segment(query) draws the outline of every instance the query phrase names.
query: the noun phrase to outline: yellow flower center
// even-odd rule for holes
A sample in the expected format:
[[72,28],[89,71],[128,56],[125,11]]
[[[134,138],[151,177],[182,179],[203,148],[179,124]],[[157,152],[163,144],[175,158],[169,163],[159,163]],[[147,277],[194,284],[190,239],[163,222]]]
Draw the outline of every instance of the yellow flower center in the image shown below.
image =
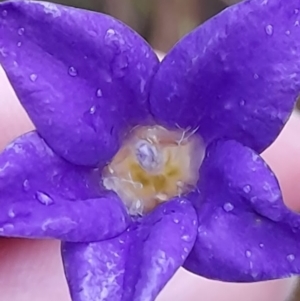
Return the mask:
[[128,208],[130,213],[134,215],[148,212],[154,208],[160,203],[168,200],[173,197],[182,195],[187,193],[194,189],[198,180],[198,172],[204,156],[204,149],[201,138],[195,134],[196,130],[192,131],[179,130],[171,131],[159,126],[147,127],[140,127],[133,129],[120,150],[109,164],[105,168],[103,174],[103,184],[107,189],[115,191],[125,203]]

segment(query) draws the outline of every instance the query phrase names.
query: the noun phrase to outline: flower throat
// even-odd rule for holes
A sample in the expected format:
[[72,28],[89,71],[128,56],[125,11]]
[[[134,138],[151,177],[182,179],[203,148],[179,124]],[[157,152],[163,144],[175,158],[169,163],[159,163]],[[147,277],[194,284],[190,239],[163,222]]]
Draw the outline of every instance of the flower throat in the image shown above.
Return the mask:
[[103,183],[106,188],[116,192],[126,205],[131,215],[143,214],[149,212],[162,202],[164,202],[176,196],[180,196],[189,192],[194,189],[198,180],[198,172],[204,156],[204,148],[200,137],[195,134],[195,131],[187,131],[181,130],[171,131],[159,126],[147,127],[141,126],[133,129],[121,148],[110,163],[105,168],[103,174]]

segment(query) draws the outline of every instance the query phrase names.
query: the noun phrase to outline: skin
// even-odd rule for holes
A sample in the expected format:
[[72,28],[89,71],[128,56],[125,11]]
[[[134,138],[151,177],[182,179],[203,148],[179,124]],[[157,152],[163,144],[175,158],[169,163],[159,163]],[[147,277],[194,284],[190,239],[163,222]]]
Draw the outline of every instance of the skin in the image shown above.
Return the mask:
[[[12,301],[50,301],[55,300],[70,301],[67,287],[63,272],[59,249],[59,241],[37,241],[21,239],[1,239],[0,241],[0,290],[1,300]],[[296,279],[290,279],[253,284],[230,284],[207,280],[189,273],[181,269],[169,283],[157,300],[162,301],[172,300],[177,301],[230,301],[242,300],[247,301],[282,301],[292,294],[296,283]],[[282,188],[285,201],[289,207],[300,211],[300,187],[297,182],[300,176],[300,141],[297,133],[300,129],[300,116],[295,113],[277,140],[263,155],[278,177]],[[21,134],[29,131],[34,128],[18,101],[2,70],[0,70],[0,151],[8,143]]]

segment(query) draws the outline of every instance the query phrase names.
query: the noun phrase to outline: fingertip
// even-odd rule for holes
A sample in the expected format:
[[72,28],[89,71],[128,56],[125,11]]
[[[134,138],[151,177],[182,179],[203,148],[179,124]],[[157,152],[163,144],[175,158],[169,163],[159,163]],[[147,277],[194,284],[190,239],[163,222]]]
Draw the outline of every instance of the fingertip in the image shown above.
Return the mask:
[[282,191],[284,200],[288,207],[296,211],[300,211],[300,185],[299,181],[300,177],[300,141],[299,137],[300,127],[300,114],[295,111],[279,136],[276,140],[262,155],[266,161],[270,166],[278,178]]
[[8,143],[20,135],[26,132],[31,131],[34,127],[22,106],[20,104],[8,80],[4,71],[0,65],[0,127],[1,131],[0,138],[0,150],[4,148]]

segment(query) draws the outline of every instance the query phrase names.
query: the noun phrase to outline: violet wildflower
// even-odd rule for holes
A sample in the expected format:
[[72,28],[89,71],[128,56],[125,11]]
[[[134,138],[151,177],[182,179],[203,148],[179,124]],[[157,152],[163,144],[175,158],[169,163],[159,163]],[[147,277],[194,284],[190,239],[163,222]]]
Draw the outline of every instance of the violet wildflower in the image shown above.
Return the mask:
[[36,130],[19,137],[4,150],[0,157],[0,235],[8,237],[53,238],[61,240],[64,266],[73,301],[103,300],[110,301],[152,301],[180,266],[202,276],[223,281],[250,282],[286,277],[300,272],[300,218],[284,206],[277,179],[259,154],[274,141],[291,114],[300,89],[300,3],[295,0],[251,0],[231,7],[192,32],[176,45],[161,63],[146,42],[130,29],[115,19],[98,13],[33,1],[8,1],[0,4],[0,61],[21,103],[36,126]]

